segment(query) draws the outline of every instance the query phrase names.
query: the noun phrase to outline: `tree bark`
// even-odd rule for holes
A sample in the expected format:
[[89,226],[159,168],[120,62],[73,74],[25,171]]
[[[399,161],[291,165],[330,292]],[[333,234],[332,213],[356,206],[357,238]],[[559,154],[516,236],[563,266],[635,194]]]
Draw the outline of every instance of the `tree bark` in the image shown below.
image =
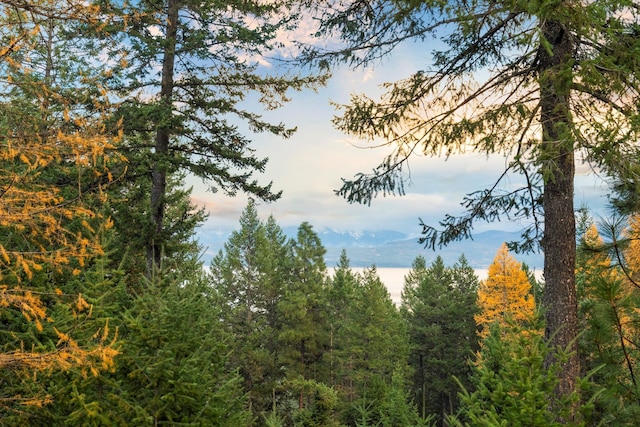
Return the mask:
[[163,118],[156,131],[155,146],[155,154],[156,158],[152,173],[152,183],[150,199],[150,209],[154,230],[147,245],[147,275],[151,276],[154,270],[160,268],[163,242],[163,227],[165,204],[167,174],[166,163],[166,158],[169,154],[170,125],[171,121],[173,96],[175,56],[177,37],[179,0],[169,0],[167,6],[167,20],[162,67],[160,100],[162,108]]
[[[580,371],[576,340],[578,332],[575,272],[576,249],[574,203],[574,181],[575,167],[573,138],[571,132],[571,116],[569,112],[569,101],[572,79],[571,70],[574,42],[570,33],[558,21],[546,20],[541,23],[541,33],[550,46],[541,45],[538,52],[540,85],[540,101],[543,136],[540,153],[541,169],[544,180],[543,206],[544,210],[544,237],[542,243],[544,254],[544,272],[545,284],[543,299],[546,321],[545,337],[553,350],[546,361],[547,366],[557,361],[557,349],[568,350],[573,352],[566,362],[562,363],[556,395],[557,401],[575,391]],[[559,420],[567,423],[572,420]]]

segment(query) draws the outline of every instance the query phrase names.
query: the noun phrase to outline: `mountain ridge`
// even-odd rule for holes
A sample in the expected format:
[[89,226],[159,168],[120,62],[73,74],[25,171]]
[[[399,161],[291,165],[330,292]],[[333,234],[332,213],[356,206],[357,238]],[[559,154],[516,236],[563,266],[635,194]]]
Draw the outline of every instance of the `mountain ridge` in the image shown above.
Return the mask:
[[[405,233],[396,230],[356,231],[341,231],[326,227],[315,231],[318,235],[327,251],[325,261],[329,268],[337,265],[342,250],[345,249],[352,267],[368,267],[372,266],[388,268],[410,268],[417,256],[424,256],[428,266],[438,256],[442,257],[446,265],[453,265],[463,253],[470,266],[477,269],[486,269],[490,265],[502,243],[519,240],[521,233],[501,230],[489,230],[474,234],[473,239],[452,243],[445,247],[434,251],[425,248],[418,243],[419,236]],[[202,227],[196,232],[196,238],[203,247],[204,251],[203,257],[206,264],[220,251],[234,230],[218,229]],[[533,254],[511,254],[520,262],[524,262],[532,269],[541,270],[543,265],[542,253]],[[283,227],[283,233],[290,238],[295,238],[299,227]]]

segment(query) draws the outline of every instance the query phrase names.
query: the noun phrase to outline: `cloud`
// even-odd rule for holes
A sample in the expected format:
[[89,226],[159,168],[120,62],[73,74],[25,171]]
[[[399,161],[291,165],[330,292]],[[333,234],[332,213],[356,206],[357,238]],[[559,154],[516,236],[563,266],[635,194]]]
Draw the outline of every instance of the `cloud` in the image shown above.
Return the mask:
[[[326,227],[352,231],[393,229],[413,235],[420,233],[419,218],[428,224],[436,225],[446,214],[459,215],[465,210],[459,205],[466,194],[493,186],[504,170],[507,161],[500,155],[488,156],[473,153],[452,156],[447,159],[422,156],[412,157],[409,163],[411,174],[404,197],[379,197],[368,206],[347,203],[333,192],[342,185],[341,178],[351,179],[356,173],[372,171],[390,152],[391,147],[369,148],[368,144],[348,137],[332,127],[331,118],[336,112],[329,102],[348,103],[350,91],[363,92],[373,96],[380,91],[379,84],[384,81],[394,81],[415,71],[423,59],[414,54],[401,56],[390,66],[382,65],[373,70],[335,70],[333,79],[316,93],[306,92],[293,94],[291,103],[274,111],[263,112],[263,119],[298,127],[298,132],[286,141],[266,134],[253,134],[255,155],[269,158],[265,172],[255,176],[261,184],[272,182],[275,191],[283,190],[282,199],[272,203],[259,203],[258,211],[263,220],[272,214],[281,226],[296,226],[306,220],[319,229]],[[246,196],[228,198],[221,194],[205,194],[202,185],[198,185],[193,200],[207,208],[211,214],[208,227],[237,226],[239,217],[247,202]],[[585,168],[580,168],[576,183],[576,202],[578,206],[583,202],[596,207],[604,206],[603,199],[607,187]],[[497,229],[518,230],[526,224],[504,222],[497,224],[478,224],[475,230]],[[523,177],[512,173],[501,184],[501,189],[508,190],[523,185]]]

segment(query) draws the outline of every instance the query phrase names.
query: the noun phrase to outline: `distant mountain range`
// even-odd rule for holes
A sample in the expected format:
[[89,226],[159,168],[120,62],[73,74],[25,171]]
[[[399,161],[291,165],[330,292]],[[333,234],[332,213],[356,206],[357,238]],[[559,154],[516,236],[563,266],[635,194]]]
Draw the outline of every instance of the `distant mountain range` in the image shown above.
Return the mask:
[[[341,251],[345,248],[352,267],[368,267],[374,265],[378,267],[409,268],[417,256],[422,255],[429,265],[439,254],[448,266],[457,261],[463,253],[471,266],[477,269],[486,269],[490,265],[503,242],[516,241],[520,238],[519,232],[496,231],[488,231],[475,234],[474,239],[452,243],[446,247],[435,251],[428,250],[418,243],[418,236],[411,236],[401,232],[390,230],[377,231],[345,232],[325,228],[320,230],[315,229],[327,251],[325,259],[328,267],[334,267],[338,262]],[[204,227],[198,230],[197,238],[205,251],[205,263],[208,264],[213,256],[221,249],[233,230],[221,230]],[[531,269],[542,270],[543,262],[542,254],[513,254],[518,261],[527,263]],[[282,229],[287,236],[294,238],[297,233],[297,226]]]

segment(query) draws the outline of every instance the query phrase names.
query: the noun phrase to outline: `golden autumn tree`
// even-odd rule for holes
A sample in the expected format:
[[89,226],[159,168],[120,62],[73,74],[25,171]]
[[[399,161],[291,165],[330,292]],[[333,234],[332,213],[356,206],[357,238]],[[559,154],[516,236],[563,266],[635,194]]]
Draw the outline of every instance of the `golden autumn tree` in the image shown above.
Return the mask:
[[[596,276],[612,280],[618,280],[622,279],[622,275],[619,269],[613,268],[613,266],[611,258],[605,249],[605,243],[598,230],[596,224],[591,223],[585,230],[581,240],[582,247],[581,252],[576,264],[576,276],[584,276],[588,278],[592,278]],[[628,266],[632,267],[640,258],[633,260],[634,256],[631,250],[635,245],[631,241],[629,246],[625,252],[625,256],[630,257]]]
[[[35,278],[65,272],[77,275],[88,260],[102,253],[97,235],[109,226],[109,220],[98,215],[90,206],[102,200],[102,186],[111,179],[108,167],[119,134],[116,129],[106,129],[104,123],[109,107],[106,90],[100,82],[100,72],[92,74],[88,59],[83,60],[77,37],[69,36],[76,25],[92,26],[102,19],[97,8],[85,2],[73,0],[8,1],[0,0],[0,318],[5,326],[0,344],[0,369],[33,374],[38,371],[79,367],[95,374],[101,369],[109,368],[116,351],[107,325],[91,339],[92,343],[79,343],[65,331],[57,330],[42,298],[67,298],[74,314],[79,317],[90,315],[91,308],[80,295],[70,296],[58,288],[49,293],[35,286]],[[35,336],[48,328],[57,339],[54,345],[26,343],[6,326],[16,314],[20,313],[30,323]],[[43,403],[42,396],[20,396],[25,403]]]
[[528,320],[532,318],[535,310],[535,302],[531,290],[531,286],[526,273],[514,257],[510,255],[506,244],[502,244],[496,255],[493,262],[489,267],[487,279],[481,282],[478,292],[478,304],[480,311],[474,318],[477,324],[482,327],[480,334],[485,338],[488,334],[490,325],[495,322],[503,324],[507,317],[517,322]]
[[596,402],[596,413],[605,414],[607,424],[624,425],[634,425],[637,421],[640,398],[640,391],[637,365],[640,358],[640,290],[636,284],[640,267],[640,246],[636,240],[640,235],[640,219],[636,214],[629,218],[628,224],[621,218],[611,221],[605,221],[598,227],[582,218],[584,225],[579,241],[579,248],[576,266],[576,276],[578,288],[580,324],[582,332],[580,338],[580,351],[581,363],[585,371],[598,370],[593,379],[603,388]]
[[626,264],[631,281],[640,284],[640,213],[636,213],[629,216],[628,223],[627,236],[629,239],[628,245],[624,252],[624,257],[626,261]]

